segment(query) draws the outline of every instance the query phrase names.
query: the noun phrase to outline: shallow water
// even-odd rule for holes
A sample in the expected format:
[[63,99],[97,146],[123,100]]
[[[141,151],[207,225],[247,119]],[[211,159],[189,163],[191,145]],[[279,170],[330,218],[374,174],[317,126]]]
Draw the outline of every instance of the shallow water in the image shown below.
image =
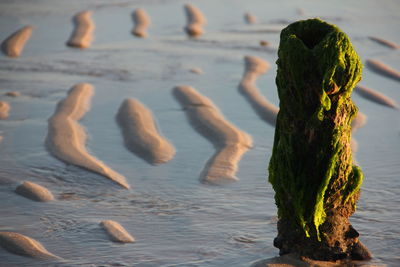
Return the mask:
[[[198,40],[189,40],[183,32],[185,19],[182,0],[110,1],[101,0],[78,1],[21,0],[0,2],[0,41],[25,24],[36,26],[20,58],[14,60],[0,55],[0,99],[11,104],[10,118],[0,121],[0,197],[0,231],[14,231],[37,239],[52,253],[64,258],[65,262],[49,263],[14,255],[0,248],[0,266],[248,266],[255,260],[276,256],[279,252],[271,245],[276,233],[276,209],[271,186],[267,182],[267,164],[271,154],[274,128],[261,120],[244,97],[239,94],[237,87],[244,71],[243,56],[252,55],[266,59],[273,68],[257,80],[257,86],[270,101],[278,105],[275,81],[275,63],[280,33],[270,29],[280,29],[291,21],[317,16],[337,25],[348,34],[363,61],[369,58],[378,59],[400,71],[400,51],[387,48],[368,39],[372,35],[399,43],[400,2],[387,0],[341,1],[298,0],[274,1],[205,0],[193,2],[207,17],[206,33]],[[367,124],[354,134],[359,146],[355,158],[366,174],[357,211],[351,220],[366,245],[374,255],[374,263],[400,266],[400,199],[400,126],[399,111],[372,102],[354,93],[354,101],[368,118]],[[183,84],[191,85],[214,102],[228,120],[254,137],[254,147],[245,154],[239,164],[238,182],[223,186],[209,186],[200,183],[198,178],[204,165],[215,150],[209,141],[198,134],[189,124],[183,111],[172,95],[172,87]],[[70,87],[79,82],[90,82],[95,88],[91,108],[81,121],[89,136],[87,147],[90,152],[126,177],[133,189],[124,190],[103,177],[63,163],[50,156],[44,146],[48,119],[53,113],[57,102],[65,96]],[[178,149],[175,158],[167,164],[153,166],[126,150],[115,116],[122,101],[133,96],[151,109],[162,133]],[[64,46],[72,30],[71,16],[84,9],[92,9],[96,28],[92,47],[83,51]],[[12,192],[22,180],[30,180],[51,189],[58,201],[37,204]],[[362,84],[378,91],[400,102],[399,83],[364,68]],[[136,244],[118,244],[111,242],[98,224],[105,219],[116,220],[136,238]],[[143,7],[152,19],[147,40],[136,38],[129,33],[133,26],[130,14],[137,7]],[[259,24],[246,25],[242,17],[246,11],[258,17]],[[15,98],[4,96],[7,91],[19,91],[22,95]],[[189,69],[198,67],[205,71],[203,75],[192,74]],[[271,48],[259,46],[259,40],[271,41]],[[297,14],[300,7],[305,15]]]

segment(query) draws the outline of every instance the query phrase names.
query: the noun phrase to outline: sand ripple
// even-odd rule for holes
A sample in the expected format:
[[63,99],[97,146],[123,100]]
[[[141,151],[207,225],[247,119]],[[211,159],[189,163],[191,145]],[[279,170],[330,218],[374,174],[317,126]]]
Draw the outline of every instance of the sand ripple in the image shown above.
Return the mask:
[[387,77],[400,81],[400,72],[387,65],[380,61],[371,59],[368,59],[366,62],[368,67],[374,71]]
[[44,248],[42,244],[35,240],[31,238],[21,234],[13,232],[0,232],[0,244],[3,248],[12,253],[20,255],[34,258],[45,259],[61,259],[61,258],[51,253]]
[[25,181],[20,185],[16,188],[15,192],[20,195],[35,201],[44,202],[55,200],[53,195],[49,190],[42,186],[35,183],[29,181]]
[[184,7],[185,12],[187,17],[187,24],[184,29],[186,29],[185,30],[189,36],[196,37],[202,35],[204,32],[203,27],[206,23],[206,20],[204,16],[200,10],[196,7],[190,4],[186,4]]
[[24,48],[25,44],[29,39],[31,35],[33,30],[33,26],[25,26],[12,34],[6,40],[5,39],[1,45],[2,50],[4,54],[10,57],[19,57],[21,54]]
[[151,23],[151,20],[149,16],[145,11],[144,9],[138,8],[133,12],[132,17],[135,25],[133,31],[132,29],[132,34],[139,37],[147,37],[148,33],[147,34],[147,29]]
[[260,118],[273,126],[275,126],[277,114],[279,112],[279,108],[270,102],[261,94],[256,86],[256,79],[261,75],[265,73],[269,70],[270,66],[265,60],[252,56],[245,56],[244,60],[245,62],[245,69],[243,77],[239,85],[239,90],[248,100]]
[[361,85],[357,85],[355,88],[355,92],[359,94],[361,96],[376,103],[397,109],[397,105],[395,101],[389,97],[379,92]]
[[58,103],[57,107],[53,116],[48,119],[48,134],[46,140],[46,146],[50,153],[57,158],[69,164],[72,164],[86,169],[102,175],[126,188],[130,187],[124,176],[112,170],[102,162],[88,153],[85,146],[86,136],[85,130],[77,121],[82,118],[89,108],[90,99],[93,94],[93,88],[90,84],[84,83],[80,83],[71,88],[66,98]]
[[117,242],[126,243],[130,243],[135,242],[135,240],[118,222],[110,220],[105,220],[100,223],[100,224],[105,230],[109,235],[112,241]]
[[155,164],[165,163],[171,160],[175,154],[175,149],[173,146],[167,139],[160,135],[152,115],[151,111],[138,101],[138,100],[130,98],[125,100],[121,105],[116,118],[121,128],[127,148],[150,163]]
[[200,176],[202,181],[213,184],[222,184],[238,180],[235,176],[238,163],[243,154],[252,146],[252,138],[246,133],[238,129],[224,118],[216,106],[207,98],[198,93],[193,87],[187,86],[178,86],[173,89],[174,95],[183,107],[190,121],[201,134],[213,143],[217,150],[213,157],[209,159]]
[[93,33],[95,26],[94,22],[93,22],[91,17],[92,15],[92,11],[83,11],[78,13],[73,17],[74,29],[67,43],[68,46],[80,48],[87,48],[90,46],[93,39]]

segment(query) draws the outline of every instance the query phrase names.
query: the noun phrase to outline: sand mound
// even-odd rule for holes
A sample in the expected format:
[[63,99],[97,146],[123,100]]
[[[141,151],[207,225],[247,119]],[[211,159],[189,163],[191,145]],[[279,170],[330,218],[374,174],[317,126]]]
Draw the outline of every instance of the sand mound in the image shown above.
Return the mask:
[[20,195],[35,201],[44,202],[55,200],[53,195],[49,190],[42,186],[35,183],[29,181],[25,181],[20,185],[16,188],[15,192]]
[[103,227],[110,237],[111,240],[115,242],[128,243],[136,242],[135,241],[135,240],[118,222],[110,220],[104,220],[99,224]]
[[48,119],[48,132],[46,140],[46,146],[50,153],[57,158],[69,164],[72,164],[102,175],[126,188],[130,187],[126,181],[125,177],[111,169],[102,162],[88,153],[85,147],[86,137],[85,129],[77,122],[86,113],[89,108],[89,103],[94,89],[90,84],[84,83],[80,83],[71,88],[66,98],[58,103],[54,115]]
[[4,101],[0,101],[0,119],[4,119],[8,118],[9,114],[10,107],[9,103]]
[[361,96],[376,103],[397,109],[398,107],[395,101],[389,97],[381,93],[369,88],[365,87],[366,86],[357,85],[355,88],[355,92],[359,94]]
[[121,127],[126,146],[131,151],[152,164],[156,164],[165,163],[171,160],[175,154],[175,149],[166,138],[160,135],[152,115],[151,111],[142,104],[137,99],[126,99],[121,105],[116,118],[118,123]]
[[274,126],[276,122],[276,117],[280,108],[271,103],[261,94],[256,86],[256,79],[261,75],[265,73],[269,70],[270,66],[267,62],[262,59],[252,56],[245,56],[244,60],[245,62],[245,69],[242,80],[239,85],[239,92],[245,96],[261,119]]
[[196,7],[190,4],[187,4],[183,6],[186,14],[187,20],[187,24],[184,29],[187,33],[188,35],[192,37],[196,37],[202,35],[204,32],[203,27],[206,23],[206,20],[204,16],[200,10]]
[[143,9],[139,8],[137,8],[132,14],[132,18],[135,25],[132,31],[132,34],[139,37],[147,37],[148,33],[147,34],[147,29],[151,23],[151,20],[148,14]]
[[387,77],[400,81],[400,72],[381,62],[377,60],[369,59],[366,62],[368,67],[374,71]]
[[27,41],[28,41],[31,35],[33,30],[33,26],[26,26],[11,34],[6,40],[5,39],[1,45],[2,50],[4,54],[10,57],[19,57],[21,54]]
[[13,232],[0,232],[0,246],[12,253],[20,255],[34,258],[45,259],[61,259],[61,258],[53,254],[48,251],[37,241],[29,237]]
[[235,176],[237,165],[241,157],[252,145],[252,138],[244,132],[238,129],[226,120],[215,105],[207,98],[198,93],[195,89],[189,86],[178,86],[173,89],[173,94],[185,110],[190,122],[196,130],[213,143],[217,150],[215,154],[207,163],[200,176],[202,181],[214,184],[222,184],[238,180]]
[[95,25],[91,17],[93,12],[89,11],[83,11],[78,13],[73,17],[74,29],[67,43],[68,46],[80,48],[89,48],[93,39],[93,32],[95,28]]

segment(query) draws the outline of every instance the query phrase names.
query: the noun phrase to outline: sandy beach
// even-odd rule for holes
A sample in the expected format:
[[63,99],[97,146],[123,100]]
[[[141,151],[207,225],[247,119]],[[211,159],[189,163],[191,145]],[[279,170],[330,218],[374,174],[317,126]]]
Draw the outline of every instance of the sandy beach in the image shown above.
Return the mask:
[[[400,182],[400,127],[399,104],[400,38],[399,34],[400,6],[399,1],[351,1],[287,0],[277,1],[203,0],[140,0],[0,1],[0,40],[2,47],[0,58],[0,203],[0,265],[40,267],[49,266],[188,266],[198,267],[249,266],[255,263],[287,264],[273,245],[277,232],[277,211],[272,187],[268,182],[267,166],[272,152],[276,117],[279,111],[279,99],[275,83],[280,31],[293,21],[318,17],[338,26],[349,36],[364,65],[362,79],[351,95],[360,115],[354,120],[352,136],[358,147],[353,159],[361,168],[365,175],[357,210],[350,220],[374,258],[364,266],[399,266]],[[180,101],[173,90],[180,85],[191,86],[197,93],[180,92]],[[133,242],[114,242],[119,236]],[[136,99],[136,107],[129,107],[130,99]]]

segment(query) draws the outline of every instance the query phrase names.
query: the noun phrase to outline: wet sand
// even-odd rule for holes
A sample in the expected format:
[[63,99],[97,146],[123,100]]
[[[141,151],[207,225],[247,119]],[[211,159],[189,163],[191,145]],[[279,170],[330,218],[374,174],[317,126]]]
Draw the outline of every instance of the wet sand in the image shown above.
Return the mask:
[[29,39],[31,36],[33,30],[33,26],[24,26],[24,27],[15,32],[2,42],[1,46],[3,53],[9,57],[19,57],[22,53],[26,43]]
[[187,24],[184,29],[189,36],[193,37],[197,37],[203,34],[204,32],[203,26],[206,24],[206,20],[200,9],[190,4],[186,4],[184,7],[187,19]]
[[216,106],[207,98],[198,93],[193,87],[187,86],[178,86],[173,89],[174,95],[185,111],[188,117],[190,122],[196,130],[213,143],[217,150],[213,157],[209,159],[200,176],[200,180],[207,183],[216,184],[224,184],[238,180],[235,174],[237,170],[237,166],[242,156],[248,149],[252,147],[252,138],[246,133],[238,129],[224,118]]
[[135,24],[133,29],[132,30],[132,34],[139,37],[143,37],[143,38],[148,36],[147,30],[151,22],[150,16],[146,13],[144,9],[140,8],[136,8],[132,14],[132,18],[134,23]]
[[90,84],[84,83],[80,83],[71,88],[66,98],[58,103],[54,115],[48,119],[48,132],[46,140],[46,147],[51,154],[60,160],[68,164],[72,164],[86,169],[106,177],[125,188],[130,188],[124,176],[116,172],[99,160],[87,152],[85,145],[87,136],[83,127],[77,122],[82,118],[89,108],[89,104],[94,90]]
[[129,98],[122,103],[116,117],[117,121],[121,128],[126,147],[131,151],[151,164],[159,164],[168,162],[175,156],[175,148],[169,141],[160,134],[151,112],[151,111],[136,99]]
[[90,47],[93,39],[93,32],[95,28],[95,25],[92,19],[92,11],[83,11],[76,14],[73,18],[74,28],[72,33],[69,39],[66,44],[71,47],[81,48],[82,49]]
[[276,120],[277,115],[279,111],[279,108],[270,102],[261,94],[256,86],[256,81],[259,76],[265,73],[269,70],[270,66],[267,62],[262,59],[252,56],[245,56],[244,60],[245,64],[245,70],[241,81],[239,85],[239,92],[246,97],[252,106],[255,111],[261,119],[273,126],[275,126]]
[[42,186],[32,182],[28,181],[24,181],[23,183],[16,188],[15,192],[20,195],[35,201],[42,202],[46,202],[54,200],[54,197],[52,193],[46,188]]
[[100,224],[104,229],[107,233],[112,241],[116,242],[125,243],[131,243],[135,242],[135,240],[118,222],[110,220],[105,220],[100,223]]
[[0,232],[0,246],[12,253],[33,258],[44,259],[61,259],[61,258],[47,251],[45,247],[39,242],[31,238],[21,234],[13,232]]

